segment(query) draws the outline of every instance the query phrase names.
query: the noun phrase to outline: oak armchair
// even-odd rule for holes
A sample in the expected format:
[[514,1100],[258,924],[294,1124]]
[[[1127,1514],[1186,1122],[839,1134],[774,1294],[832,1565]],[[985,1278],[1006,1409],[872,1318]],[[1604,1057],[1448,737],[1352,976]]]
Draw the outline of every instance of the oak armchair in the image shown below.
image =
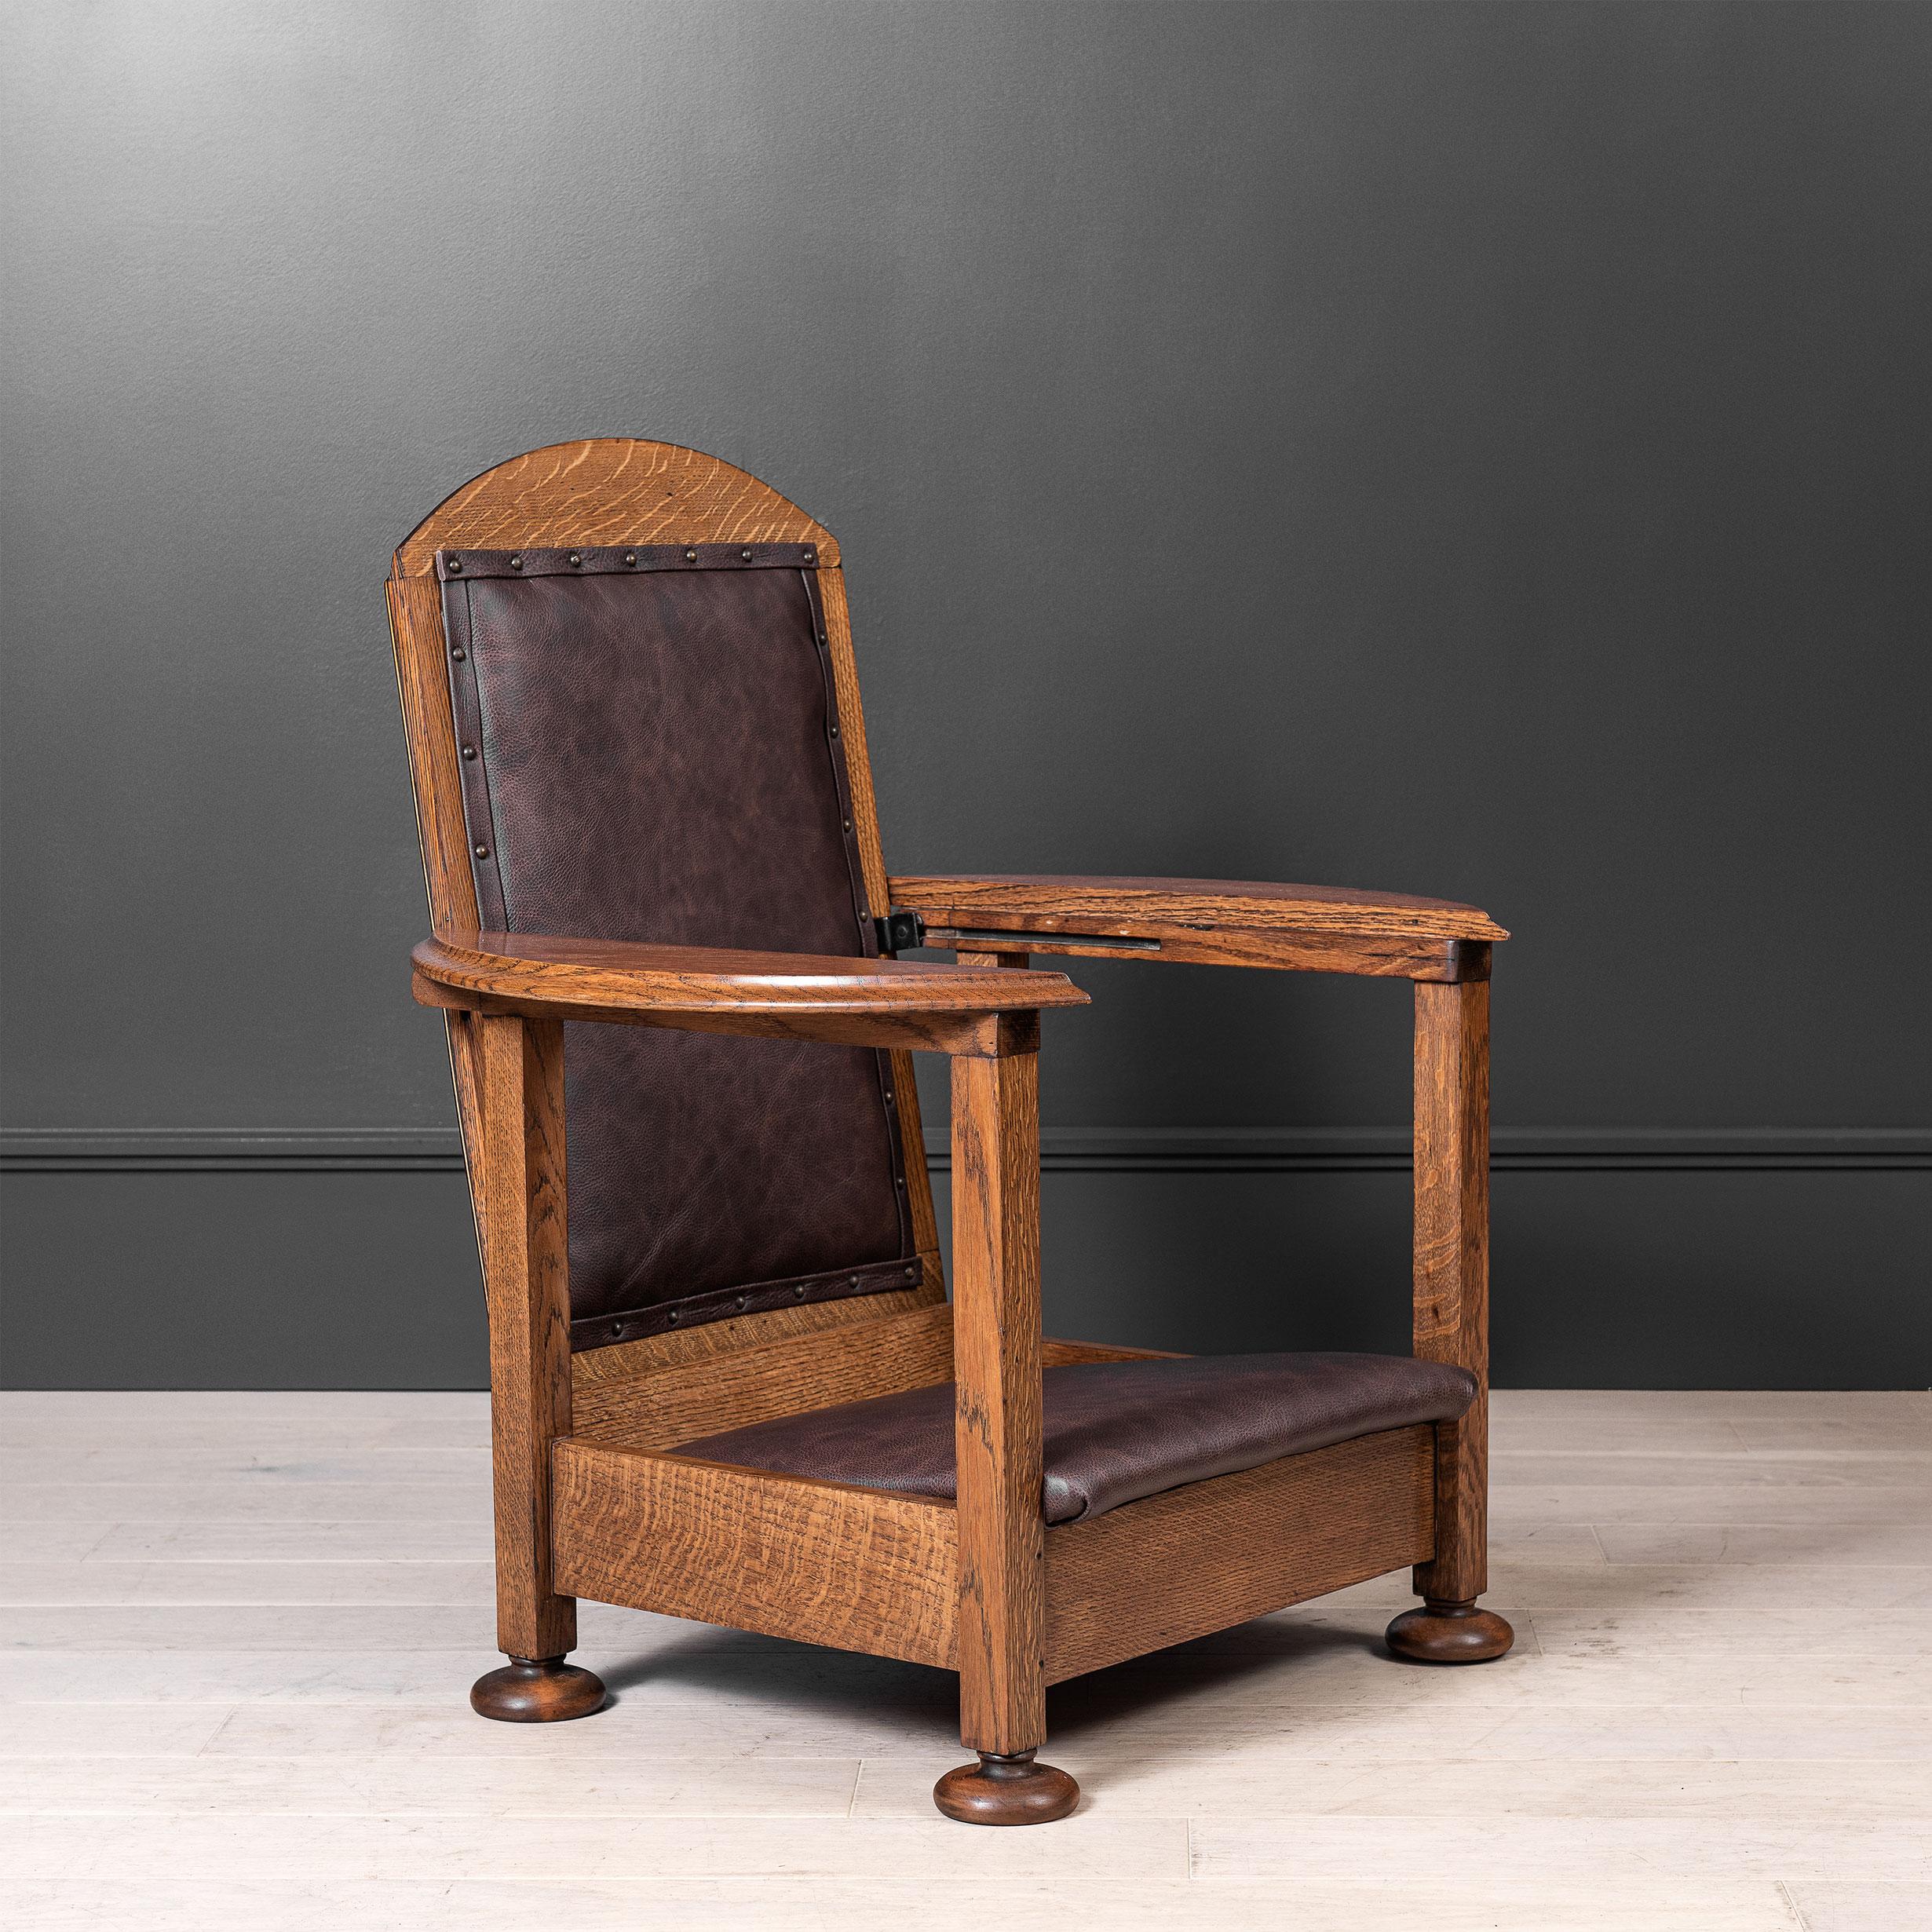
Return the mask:
[[[519,456],[466,484],[399,546],[387,586],[433,933],[412,956],[415,998],[444,1013],[489,1313],[500,1667],[472,1689],[484,1717],[548,1722],[595,1711],[604,1687],[569,1662],[579,1596],[956,1670],[970,1763],[939,1780],[940,1810],[968,1822],[1043,1823],[1073,1808],[1073,1778],[1040,1762],[1047,1685],[1408,1565],[1423,1603],[1389,1627],[1398,1656],[1444,1664],[1499,1656],[1512,1633],[1478,1602],[1485,1580],[1487,1028],[1490,944],[1507,936],[1481,911],[1433,900],[1285,886],[1131,878],[888,877],[878,836],[838,548],[831,534],[769,488],[718,460],[663,444],[610,438]],[[1414,1354],[1181,1357],[1042,1336],[1038,1265],[1039,1015],[1087,997],[1035,955],[1180,960],[1406,977],[1415,983]],[[910,1054],[952,1058],[953,1296],[947,1302]],[[923,944],[952,963],[895,957]]]

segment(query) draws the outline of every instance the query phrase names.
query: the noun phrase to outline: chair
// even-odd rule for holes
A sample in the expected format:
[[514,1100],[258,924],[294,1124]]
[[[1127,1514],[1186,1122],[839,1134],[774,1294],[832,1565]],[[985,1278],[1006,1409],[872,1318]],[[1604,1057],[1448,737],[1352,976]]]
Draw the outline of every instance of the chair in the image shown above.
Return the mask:
[[[1482,912],[1443,901],[1360,891],[1160,878],[888,876],[882,854],[837,542],[777,492],[721,461],[665,444],[612,439],[556,446],[499,464],[450,496],[397,549],[387,587],[433,934],[413,953],[415,998],[444,1013],[488,1308],[499,1646],[510,1660],[472,1690],[483,1716],[526,1722],[584,1717],[604,1701],[598,1678],[569,1663],[580,1597],[955,1670],[969,1762],[939,1780],[935,1802],[951,1817],[995,1825],[1046,1822],[1073,1808],[1074,1779],[1041,1762],[1046,1685],[1410,1565],[1421,1602],[1388,1628],[1398,1657],[1446,1664],[1500,1656],[1512,1632],[1476,1601],[1486,1587],[1487,1037],[1490,945],[1507,935]],[[1087,997],[1033,955],[1179,961],[1401,977],[1415,983],[1413,1357],[1309,1354],[1194,1358],[1042,1338],[1038,1264],[1039,1014]],[[910,1056],[951,1057],[953,1290],[947,1302]],[[951,962],[896,957],[923,945]]]

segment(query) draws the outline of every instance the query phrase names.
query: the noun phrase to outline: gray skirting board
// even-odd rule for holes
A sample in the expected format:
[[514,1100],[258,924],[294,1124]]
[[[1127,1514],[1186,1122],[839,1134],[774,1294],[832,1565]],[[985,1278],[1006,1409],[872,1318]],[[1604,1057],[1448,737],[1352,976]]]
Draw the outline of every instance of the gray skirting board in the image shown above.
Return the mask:
[[[0,1381],[15,1387],[468,1387],[486,1379],[483,1313],[466,1190],[454,1131],[380,1130],[341,1133],[14,1133],[0,1138],[8,1254]],[[1503,1386],[1856,1388],[1924,1386],[1932,1368],[1932,1136],[1902,1132],[1513,1130],[1495,1136],[1493,1266],[1496,1380]],[[1054,1332],[1203,1352],[1296,1347],[1406,1348],[1408,1190],[1403,1132],[1177,1131],[1105,1134],[1058,1129],[1044,1137],[1043,1238],[1047,1321]],[[933,1156],[942,1229],[947,1209],[943,1148]]]

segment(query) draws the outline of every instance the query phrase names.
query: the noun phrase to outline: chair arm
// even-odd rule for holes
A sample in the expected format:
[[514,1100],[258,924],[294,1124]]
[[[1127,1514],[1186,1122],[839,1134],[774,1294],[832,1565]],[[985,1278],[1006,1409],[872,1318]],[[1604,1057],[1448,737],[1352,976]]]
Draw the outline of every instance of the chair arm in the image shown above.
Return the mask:
[[1488,977],[1489,944],[1509,935],[1480,909],[1436,899],[1364,890],[1249,882],[1045,875],[919,875],[889,880],[891,908],[922,917],[927,944],[955,950],[1076,954],[1452,981]]
[[422,1005],[485,1013],[778,1037],[864,1046],[919,1048],[973,1057],[1000,1057],[1036,1046],[1039,1009],[1087,1004],[1087,996],[1058,972],[1024,972],[859,957],[828,957],[653,945],[552,936],[453,931],[423,942],[412,953],[412,992]]

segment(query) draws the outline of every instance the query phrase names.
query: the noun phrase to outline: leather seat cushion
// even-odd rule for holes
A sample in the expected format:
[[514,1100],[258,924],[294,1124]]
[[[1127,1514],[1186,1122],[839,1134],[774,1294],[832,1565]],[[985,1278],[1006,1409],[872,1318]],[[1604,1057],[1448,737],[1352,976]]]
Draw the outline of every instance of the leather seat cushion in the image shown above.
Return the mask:
[[[1460,1416],[1476,1395],[1476,1379],[1463,1368],[1408,1357],[1339,1353],[1291,1353],[1089,1363],[1048,1368],[1044,1373],[1044,1516],[1050,1525],[1078,1521],[1154,1493],[1380,1431]],[[813,1478],[951,1500],[956,1494],[954,1384],[947,1382],[776,1419],[685,1442],[674,1453]]]

